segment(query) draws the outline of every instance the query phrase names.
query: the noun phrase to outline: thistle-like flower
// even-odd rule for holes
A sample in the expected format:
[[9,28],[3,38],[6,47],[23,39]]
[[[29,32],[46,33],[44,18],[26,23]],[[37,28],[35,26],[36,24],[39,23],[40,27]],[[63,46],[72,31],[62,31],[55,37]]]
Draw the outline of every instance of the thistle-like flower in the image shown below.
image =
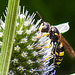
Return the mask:
[[[46,36],[39,39],[35,39],[34,37],[38,35],[39,36],[40,36],[40,32],[38,31],[41,19],[36,22],[36,24],[34,24],[35,19],[34,18],[36,14],[34,12],[32,15],[28,14],[28,13],[27,9],[26,12],[24,7],[23,6],[23,11],[21,14],[21,7],[19,7],[19,9],[17,17],[16,30],[14,40],[13,50],[11,59],[10,64],[9,72],[8,75],[49,75],[49,73],[50,71],[52,75],[56,74],[55,73],[55,69],[54,71],[55,66],[54,65],[53,66],[54,62],[50,63],[50,60],[54,58],[54,54],[47,60],[45,62],[45,59],[51,55],[51,51],[53,47],[53,43],[52,45],[50,48],[46,48],[36,49],[34,48],[40,46],[49,46],[50,44],[51,41],[50,40],[50,38]],[[4,32],[5,25],[5,21],[4,23],[1,19],[0,22],[0,49],[2,45],[3,30]],[[55,26],[59,29],[60,33],[63,31],[63,32],[67,31],[68,28],[66,28],[68,24],[69,23],[65,23],[66,25],[65,30],[63,30],[63,28],[61,28],[64,27],[63,24],[62,27],[60,25],[59,26]],[[49,39],[50,42],[47,42]]]

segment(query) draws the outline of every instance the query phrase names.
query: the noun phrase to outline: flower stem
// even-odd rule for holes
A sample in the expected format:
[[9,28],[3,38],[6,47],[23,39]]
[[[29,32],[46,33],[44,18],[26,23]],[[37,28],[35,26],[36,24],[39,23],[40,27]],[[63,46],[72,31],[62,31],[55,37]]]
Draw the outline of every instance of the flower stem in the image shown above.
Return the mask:
[[8,75],[8,73],[10,62],[12,52],[13,44],[14,37],[16,25],[17,16],[19,4],[20,0],[9,0],[8,5],[7,14],[6,18],[6,22],[5,29],[3,37],[3,42],[1,51],[0,62],[0,75]]

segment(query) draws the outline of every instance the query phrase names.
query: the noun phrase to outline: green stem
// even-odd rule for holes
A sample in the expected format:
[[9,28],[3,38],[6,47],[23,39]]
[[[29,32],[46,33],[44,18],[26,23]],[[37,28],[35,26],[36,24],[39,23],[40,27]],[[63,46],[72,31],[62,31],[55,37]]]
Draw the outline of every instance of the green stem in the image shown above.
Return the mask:
[[9,0],[7,13],[6,20],[6,22],[4,34],[3,37],[4,35],[3,40],[3,42],[1,51],[0,62],[0,75],[8,75],[8,72],[11,58],[12,51],[13,45],[14,36],[15,32],[16,24],[18,9],[20,0]]

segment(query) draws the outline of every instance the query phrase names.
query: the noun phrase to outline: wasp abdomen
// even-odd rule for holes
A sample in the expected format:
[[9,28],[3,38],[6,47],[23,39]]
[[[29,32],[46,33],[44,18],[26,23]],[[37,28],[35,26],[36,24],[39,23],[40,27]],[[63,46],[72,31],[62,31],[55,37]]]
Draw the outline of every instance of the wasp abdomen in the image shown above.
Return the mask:
[[62,43],[58,42],[56,49],[54,62],[54,65],[59,65],[62,61],[64,54],[64,48]]

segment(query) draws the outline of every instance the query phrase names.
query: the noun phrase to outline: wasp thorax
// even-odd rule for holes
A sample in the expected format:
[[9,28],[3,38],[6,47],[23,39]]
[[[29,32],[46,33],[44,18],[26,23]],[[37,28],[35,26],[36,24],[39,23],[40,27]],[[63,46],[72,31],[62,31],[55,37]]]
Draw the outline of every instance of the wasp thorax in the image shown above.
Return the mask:
[[53,26],[51,26],[50,29],[49,33],[50,33],[49,37],[52,41],[53,43],[58,42],[58,37],[57,37],[59,34],[59,32],[57,28]]

